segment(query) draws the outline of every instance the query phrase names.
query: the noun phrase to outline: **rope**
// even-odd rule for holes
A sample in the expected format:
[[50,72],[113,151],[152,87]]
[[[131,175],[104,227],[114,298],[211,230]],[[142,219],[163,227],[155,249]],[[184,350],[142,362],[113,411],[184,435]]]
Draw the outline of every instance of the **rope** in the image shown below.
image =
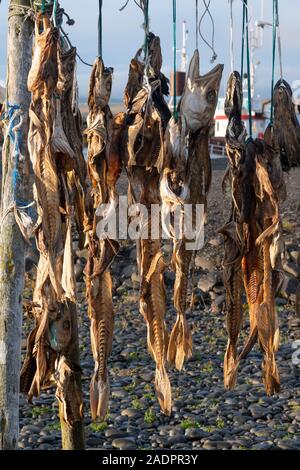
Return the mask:
[[[73,48],[74,47],[71,42],[69,38],[67,33],[66,33],[62,27],[61,25],[60,28],[60,29],[63,35],[63,36],[71,48]],[[93,65],[83,60],[80,55],[76,51],[76,55],[79,60],[85,65],[89,67],[93,67]]]
[[196,45],[196,50],[200,49],[199,48],[198,33],[199,14],[199,9],[198,0],[196,0],[196,27],[195,31]]
[[57,0],[54,0],[53,4],[53,8],[51,20],[53,21],[54,28],[55,27],[57,26]]
[[103,4],[102,0],[99,0],[99,8],[98,27],[98,57],[102,57],[102,4]]
[[248,14],[247,1],[249,0],[244,0],[244,4],[246,20],[246,30],[247,52],[247,69],[248,81],[247,79],[248,85],[248,101],[249,123],[249,133],[251,139],[253,134],[252,131],[252,108],[251,87],[251,72],[250,57],[250,53],[249,32],[249,27]]
[[[209,48],[212,52],[213,54],[211,59],[211,63],[215,63],[214,62],[217,58],[217,56],[214,45],[215,41],[215,27],[214,20],[211,13],[209,7],[210,9],[211,0],[208,0],[208,4],[205,0],[203,0],[203,3],[205,7],[204,13],[202,15],[199,24],[199,33],[201,38],[204,42]],[[212,27],[212,39],[211,44],[206,40],[202,34],[201,29],[201,25],[204,18],[205,18],[206,14],[208,14],[211,21]]]
[[229,0],[230,2],[230,52],[231,68],[231,72],[233,72],[235,68],[234,65],[234,36],[233,31],[234,31],[233,12],[233,0]]
[[271,125],[273,124],[274,116],[274,92],[273,94],[274,89],[275,73],[276,51],[276,43],[277,21],[277,14],[278,10],[276,6],[278,7],[277,2],[277,0],[273,0],[273,40],[272,61],[272,69],[271,90],[271,102],[270,121]]
[[[134,2],[138,7],[138,8],[142,10],[144,17],[144,19],[143,28],[145,32],[145,37],[144,44],[142,48],[144,51],[145,56],[144,59],[146,63],[148,56],[148,45],[149,25],[149,1],[151,0],[134,0]],[[127,6],[128,5],[130,0],[127,0],[124,5],[120,8],[119,9],[120,12],[124,10]]]
[[145,3],[144,8],[144,24],[145,38],[144,47],[145,57],[145,61],[147,60],[148,56],[148,44],[149,26],[149,0],[144,0]]
[[177,121],[178,117],[177,106],[177,100],[176,91],[177,85],[176,81],[177,63],[177,45],[176,36],[177,30],[176,26],[177,16],[176,0],[173,0],[173,94],[174,92],[173,101],[174,99],[173,106],[173,115],[175,120]]
[[243,10],[242,29],[242,42],[241,61],[241,77],[243,81],[244,67],[244,53],[245,35],[245,30],[246,12],[246,6],[244,2],[243,3]]

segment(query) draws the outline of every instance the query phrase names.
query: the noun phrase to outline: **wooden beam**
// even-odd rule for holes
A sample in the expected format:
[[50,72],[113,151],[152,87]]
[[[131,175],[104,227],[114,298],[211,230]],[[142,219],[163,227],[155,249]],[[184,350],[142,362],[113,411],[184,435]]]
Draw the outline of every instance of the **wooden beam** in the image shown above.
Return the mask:
[[[8,43],[7,96],[9,105],[19,106],[23,114],[23,123],[21,127],[22,142],[16,167],[13,140],[8,137],[2,151],[2,181],[0,237],[0,396],[0,449],[13,449],[17,447],[19,427],[19,381],[21,358],[22,310],[22,298],[24,281],[25,261],[25,243],[15,219],[13,212],[8,210],[15,199],[24,201],[28,199],[29,190],[28,181],[29,174],[27,141],[28,127],[28,110],[30,102],[30,94],[27,89],[27,77],[31,65],[32,51],[32,33],[33,25],[31,20],[24,21],[24,14],[13,15],[10,10],[8,25]],[[10,5],[15,4],[26,7],[30,6],[30,0],[11,0]],[[16,171],[15,186],[13,184],[13,170]]]

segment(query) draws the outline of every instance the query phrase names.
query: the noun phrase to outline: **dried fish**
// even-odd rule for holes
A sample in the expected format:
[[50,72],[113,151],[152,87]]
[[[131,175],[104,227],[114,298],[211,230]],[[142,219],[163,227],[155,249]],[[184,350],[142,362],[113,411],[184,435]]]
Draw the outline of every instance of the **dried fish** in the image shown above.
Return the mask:
[[293,94],[290,85],[285,80],[280,79],[275,86],[274,91],[274,132],[277,138],[280,151],[280,157],[282,166],[284,170],[288,170],[293,167],[300,165],[300,127],[295,110],[295,105],[293,101]]
[[[174,118],[170,120],[166,133],[165,146],[165,166],[160,185],[163,217],[170,221],[170,214],[178,210],[183,212],[183,204],[193,204],[192,222],[195,226],[195,204],[203,204],[206,210],[208,193],[211,181],[211,166],[208,145],[208,138],[216,107],[223,66],[219,65],[206,75],[200,77],[199,66],[199,53],[196,49],[191,60],[185,89],[178,107],[180,114],[177,123]],[[192,336],[185,315],[187,300],[189,270],[193,253],[186,248],[186,238],[179,239],[172,228],[164,222],[164,229],[166,233],[171,235],[174,241],[173,256],[173,264],[176,274],[174,289],[174,302],[177,313],[177,319],[170,337],[168,352],[168,360],[176,365],[178,370],[182,369],[184,361],[192,355]],[[182,226],[180,232],[183,233],[184,218],[182,217],[180,222]]]
[[[88,240],[88,261],[85,270],[89,317],[91,321],[90,333],[91,337],[92,350],[95,363],[95,369],[90,386],[90,402],[92,419],[104,420],[107,412],[110,390],[107,361],[111,353],[113,336],[114,318],[112,299],[112,282],[109,267],[118,251],[119,245],[117,241],[102,237],[97,228],[97,223],[109,216],[111,211],[115,211],[117,204],[117,196],[115,185],[122,168],[119,157],[119,136],[122,125],[118,119],[114,121],[108,104],[111,90],[113,69],[105,67],[102,59],[97,57],[91,74],[88,104],[89,102],[89,113],[87,121],[88,126],[86,131],[88,144],[88,172],[90,181],[91,203],[85,223]],[[105,212],[100,211],[101,204],[108,204],[109,209]]]
[[[28,80],[29,89],[33,92],[30,108],[30,127],[28,143],[35,179],[34,191],[39,218],[36,231],[37,245],[40,252],[36,284],[33,297],[33,312],[36,322],[36,326],[29,336],[26,357],[21,373],[21,390],[28,395],[29,400],[40,393],[41,389],[57,383],[57,398],[62,402],[63,418],[69,425],[82,419],[82,398],[76,374],[79,368],[74,352],[76,313],[76,287],[74,271],[72,240],[72,223],[76,196],[80,184],[84,185],[84,177],[80,172],[81,146],[74,146],[74,142],[70,143],[69,128],[76,128],[75,118],[71,112],[68,117],[69,126],[63,127],[63,102],[67,111],[69,99],[65,94],[72,88],[75,77],[64,64],[64,60],[69,60],[69,55],[62,52],[57,29],[52,27],[47,16],[38,15],[36,22],[36,33],[33,63]],[[82,139],[77,128],[77,143]],[[44,30],[39,32],[42,18]]]
[[[140,60],[140,50],[131,62],[129,70],[128,82],[124,94],[124,102],[127,109],[126,115],[117,115],[115,122],[115,142],[112,146],[111,160],[117,170],[111,172],[112,176],[118,176],[120,169],[117,156],[119,154],[129,176],[129,195],[132,203],[143,203],[149,210],[151,214],[151,204],[160,202],[159,185],[159,171],[163,170],[165,163],[164,143],[165,130],[171,115],[163,96],[169,94],[168,81],[161,72],[162,58],[159,38],[150,32],[147,38],[148,57],[145,63]],[[152,240],[150,232],[151,218],[147,222],[141,221],[141,233],[148,233],[149,238],[141,237],[137,243],[137,257],[138,267],[141,278],[140,312],[144,316],[147,326],[148,348],[156,363],[155,389],[162,410],[166,415],[171,415],[171,388],[166,369],[166,361],[168,342],[168,336],[164,319],[165,311],[165,292],[163,278],[163,272],[165,268],[160,239]],[[133,181],[139,185],[140,190],[138,199],[134,194]]]
[[[164,319],[165,311],[165,290],[164,286],[163,273],[166,266],[163,259],[160,240],[154,240],[150,239],[140,239],[141,253],[141,286],[140,311],[144,317],[147,325],[147,332],[148,348],[156,364],[155,386],[158,400],[162,410],[166,415],[170,416],[172,403],[170,382],[165,367],[167,355],[168,337],[167,331]],[[154,168],[153,172],[149,172],[145,175],[142,183],[142,188],[141,203],[150,209],[151,203],[157,203],[159,195],[158,192],[158,184],[159,176]],[[143,230],[148,230],[151,225],[151,216],[148,221],[147,226],[143,226]]]
[[[264,355],[263,370],[266,393],[270,395],[279,390],[280,382],[275,357],[279,342],[279,331],[275,305],[275,294],[281,269],[280,256],[282,249],[281,238],[280,203],[285,197],[285,189],[276,130],[271,125],[266,131],[264,140],[245,140],[246,134],[244,125],[241,119],[242,101],[242,82],[238,72],[233,72],[228,81],[225,111],[229,119],[226,136],[226,147],[229,163],[229,172],[231,184],[232,208],[230,220],[220,231],[225,237],[224,278],[226,292],[228,343],[224,361],[224,385],[230,389],[235,386],[238,366],[241,359],[245,358],[258,339]],[[241,353],[237,355],[237,343],[243,320],[241,296],[242,292],[242,279],[247,296],[250,318],[250,334]]]

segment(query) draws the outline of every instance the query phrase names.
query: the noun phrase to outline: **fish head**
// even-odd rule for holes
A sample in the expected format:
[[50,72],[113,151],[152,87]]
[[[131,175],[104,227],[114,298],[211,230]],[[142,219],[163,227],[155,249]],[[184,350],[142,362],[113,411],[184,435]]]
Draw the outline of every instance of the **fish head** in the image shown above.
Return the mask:
[[281,79],[275,84],[273,95],[274,100],[274,104],[275,112],[280,112],[280,110],[288,108],[293,107],[292,96],[293,95],[292,90],[290,86],[285,80]]
[[148,40],[148,45],[149,61],[151,70],[150,70],[154,76],[159,76],[162,65],[162,55],[161,51],[160,38],[152,33],[149,33],[147,40]]
[[113,68],[109,67],[105,67],[104,63],[101,57],[98,57],[95,62],[94,67],[94,97],[96,106],[101,109],[108,105],[109,100],[111,95],[112,86]]
[[229,120],[227,128],[226,137],[227,141],[234,141],[235,145],[243,145],[245,141],[246,135],[246,129],[244,123],[241,118],[243,97],[242,86],[242,80],[240,75],[237,71],[233,71],[230,76],[227,84],[226,97],[225,101],[224,108],[225,113]]
[[231,73],[228,81],[227,86],[226,96],[224,108],[226,116],[230,119],[233,116],[241,118],[242,105],[243,97],[242,84],[242,80],[239,72],[235,71]]
[[223,65],[218,65],[208,73],[202,76],[199,75],[199,54],[194,53],[190,66],[185,89],[180,106],[180,111],[181,115],[185,121],[187,128],[193,132],[211,125],[216,108],[218,99],[218,95],[223,71]]
[[129,68],[128,81],[124,93],[124,103],[127,109],[133,100],[143,85],[143,79],[145,66],[138,58],[138,52],[137,55],[131,60]]

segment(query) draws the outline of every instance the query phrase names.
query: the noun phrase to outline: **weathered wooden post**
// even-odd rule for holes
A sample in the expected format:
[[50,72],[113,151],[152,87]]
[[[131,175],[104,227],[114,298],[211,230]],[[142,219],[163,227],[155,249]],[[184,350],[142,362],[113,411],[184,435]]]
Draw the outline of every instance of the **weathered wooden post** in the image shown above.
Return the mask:
[[[26,17],[31,0],[10,0],[8,27],[8,57],[7,80],[7,111],[9,111],[9,126],[10,130],[4,143],[2,157],[2,184],[0,234],[0,380],[0,449],[15,449],[17,445],[19,426],[19,383],[21,355],[22,297],[24,277],[25,255],[25,244],[20,230],[16,222],[14,214],[10,209],[15,200],[28,200],[28,155],[27,144],[28,122],[28,110],[30,102],[30,94],[27,89],[27,77],[31,65],[32,49],[32,34],[33,22]],[[15,126],[19,125],[20,148],[14,145],[16,133]],[[17,110],[14,118],[13,109]]]

